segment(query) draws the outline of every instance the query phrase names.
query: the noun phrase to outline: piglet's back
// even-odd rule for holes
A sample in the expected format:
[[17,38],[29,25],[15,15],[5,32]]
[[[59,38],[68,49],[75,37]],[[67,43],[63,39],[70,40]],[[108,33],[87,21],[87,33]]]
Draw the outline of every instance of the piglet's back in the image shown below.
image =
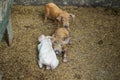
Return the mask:
[[[50,39],[45,39],[42,41],[41,42],[40,54],[39,54],[43,59],[47,59],[48,61],[53,60],[51,59],[56,58],[56,56],[54,50],[53,51]],[[49,59],[50,60],[48,60],[48,59]]]
[[49,11],[49,15],[53,18],[56,18],[60,15],[59,14],[63,12],[60,8],[53,3],[48,3],[48,5],[47,3],[45,7],[46,11]]

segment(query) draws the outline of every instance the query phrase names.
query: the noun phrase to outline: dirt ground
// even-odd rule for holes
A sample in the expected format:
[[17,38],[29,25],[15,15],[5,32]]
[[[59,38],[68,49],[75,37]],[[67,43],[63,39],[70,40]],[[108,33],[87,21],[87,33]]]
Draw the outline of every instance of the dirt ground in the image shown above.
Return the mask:
[[68,46],[67,55],[68,61],[67,63],[63,63],[61,57],[62,56],[58,56],[60,63],[58,67],[54,70],[53,71],[49,70],[45,70],[45,68],[40,69],[37,62],[38,60],[38,53],[37,48],[38,42],[38,38],[41,34],[50,35],[55,31],[57,27],[56,26],[53,21],[49,20],[48,20],[46,24],[43,24],[44,16],[44,7],[42,6],[13,6],[12,13],[11,17],[12,17],[13,32],[14,36],[13,43],[10,47],[8,47],[4,39],[3,40],[0,44],[0,69],[3,73],[3,80],[119,80],[120,78],[120,9],[116,9],[100,8],[99,7],[93,8],[87,8],[71,6],[67,6],[61,7],[62,9],[66,10],[71,13],[75,14],[76,16],[74,23],[70,25],[70,34],[72,43],[73,44]]

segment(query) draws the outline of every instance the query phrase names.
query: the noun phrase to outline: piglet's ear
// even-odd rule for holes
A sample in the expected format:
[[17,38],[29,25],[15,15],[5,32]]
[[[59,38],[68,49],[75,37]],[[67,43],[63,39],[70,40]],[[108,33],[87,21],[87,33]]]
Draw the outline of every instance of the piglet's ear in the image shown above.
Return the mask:
[[64,44],[68,44],[71,38],[69,36],[68,38],[61,42]]
[[56,40],[56,38],[51,38],[52,43],[54,43]]
[[45,35],[40,35],[42,36],[38,36],[40,37],[38,39],[40,43],[45,37]]
[[63,20],[62,19],[62,16],[60,14],[56,19],[59,21]]
[[71,14],[69,14],[72,19],[72,22],[74,20],[75,16],[76,15],[74,15],[70,13]]
[[73,18],[75,18],[75,15],[70,13],[69,15]]
[[52,44],[55,40],[55,36],[54,33],[51,37]]
[[46,38],[51,39],[53,37],[51,36],[46,36]]

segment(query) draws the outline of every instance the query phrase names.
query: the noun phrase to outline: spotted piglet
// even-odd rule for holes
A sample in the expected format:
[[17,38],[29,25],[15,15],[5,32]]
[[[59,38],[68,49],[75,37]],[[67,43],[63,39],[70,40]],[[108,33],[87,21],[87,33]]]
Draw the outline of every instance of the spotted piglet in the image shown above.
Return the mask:
[[38,63],[40,68],[44,67],[42,66],[45,65],[46,65],[46,69],[54,69],[58,66],[59,62],[55,53],[52,47],[51,37],[47,36],[47,37],[43,35],[42,34],[39,38],[40,45],[39,43],[38,47],[39,55],[39,59]]
[[58,28],[52,36],[52,40],[53,48],[56,54],[62,54],[63,55],[62,59],[63,57],[63,62],[67,62],[67,57],[66,59],[67,54],[66,56],[67,45],[70,44],[70,39],[68,30],[65,28]]

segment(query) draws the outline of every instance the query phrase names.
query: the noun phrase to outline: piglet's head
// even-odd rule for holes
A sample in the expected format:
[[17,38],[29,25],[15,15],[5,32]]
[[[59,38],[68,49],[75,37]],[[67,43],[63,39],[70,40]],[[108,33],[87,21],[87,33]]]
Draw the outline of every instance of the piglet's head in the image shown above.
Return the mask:
[[61,42],[56,40],[56,41],[53,42],[53,48],[56,54],[58,54],[62,53],[62,43]]
[[71,37],[66,37],[68,38],[63,38],[62,43],[65,44],[70,44],[70,41]]
[[41,37],[40,35],[38,39],[39,41],[40,43],[44,38],[45,40],[45,35],[41,35]]
[[65,11],[59,15],[56,19],[61,23],[63,27],[68,28],[69,28],[70,20],[72,20],[73,21],[75,17],[76,16],[70,13],[68,13]]

